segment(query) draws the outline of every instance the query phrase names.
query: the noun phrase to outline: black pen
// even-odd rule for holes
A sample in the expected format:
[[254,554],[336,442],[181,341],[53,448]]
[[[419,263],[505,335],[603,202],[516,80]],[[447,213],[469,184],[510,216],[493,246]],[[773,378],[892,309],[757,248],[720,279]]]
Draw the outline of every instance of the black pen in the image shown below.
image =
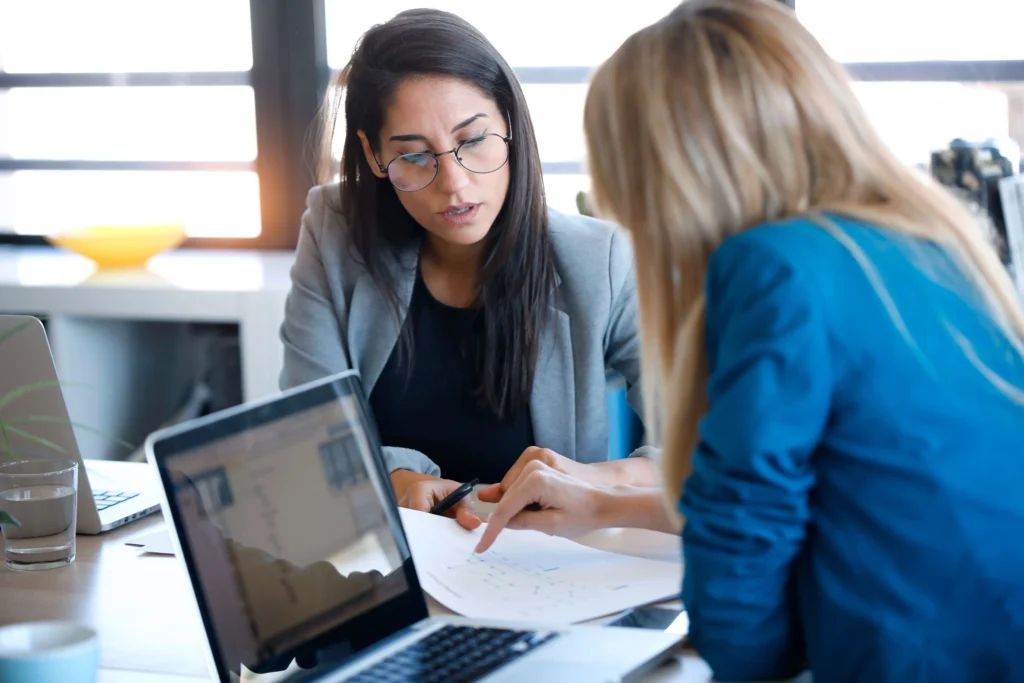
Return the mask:
[[455,505],[470,493],[479,482],[479,478],[476,478],[463,484],[450,494],[431,508],[430,513],[432,514],[441,515]]

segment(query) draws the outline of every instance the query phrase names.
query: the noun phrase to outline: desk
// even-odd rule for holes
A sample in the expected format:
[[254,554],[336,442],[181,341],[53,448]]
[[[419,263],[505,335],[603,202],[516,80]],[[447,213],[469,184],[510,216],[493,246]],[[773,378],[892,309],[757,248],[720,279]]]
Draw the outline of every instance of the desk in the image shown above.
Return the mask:
[[[97,629],[101,642],[101,683],[197,683],[208,678],[203,649],[203,627],[192,605],[187,578],[175,558],[145,554],[123,543],[130,537],[164,524],[157,514],[114,532],[99,536],[78,536],[76,561],[68,567],[35,573],[0,570],[0,625],[29,620],[62,619],[79,621]],[[678,543],[675,537],[643,531],[607,530],[579,539],[590,546],[658,559],[677,557]],[[684,655],[657,671],[647,679],[653,683],[708,683],[709,669],[700,659]],[[432,615],[450,613],[433,600],[428,601]]]
[[[278,335],[290,282],[289,271],[295,254],[285,251],[179,250],[157,255],[143,268],[99,271],[91,260],[66,251],[42,247],[0,246],[0,313],[16,313],[47,316],[51,348],[61,379],[103,388],[102,392],[73,389],[64,392],[72,420],[137,443],[177,409],[193,378],[197,355],[188,335],[187,323],[229,323],[238,325],[243,400],[251,400],[275,393],[284,353]],[[84,457],[106,459],[125,456],[109,439],[83,430],[75,430]]]

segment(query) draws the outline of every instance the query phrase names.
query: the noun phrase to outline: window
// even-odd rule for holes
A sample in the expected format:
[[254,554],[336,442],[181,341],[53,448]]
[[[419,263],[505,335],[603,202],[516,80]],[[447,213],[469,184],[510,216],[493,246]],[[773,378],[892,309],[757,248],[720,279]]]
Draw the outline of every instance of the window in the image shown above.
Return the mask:
[[489,3],[476,0],[381,0],[371,3],[354,3],[349,0],[325,0],[329,63],[332,68],[340,68],[347,62],[358,38],[373,25],[384,22],[405,9],[427,7],[451,12],[471,23],[491,41],[512,67],[595,66],[608,57],[629,35],[659,19],[679,4],[679,0],[641,0],[637,2],[587,6],[571,2],[553,2],[549,0],[522,0],[514,4]]
[[[463,0],[146,0],[0,0],[0,242],[96,223],[184,220],[193,245],[293,247],[307,188],[314,182],[314,167],[307,144],[330,68],[342,67],[363,31],[407,8],[427,5],[457,13],[480,28],[517,71],[534,118],[551,206],[574,213],[576,192],[586,189],[582,112],[589,74],[632,33],[670,12],[679,0],[650,0],[585,7],[577,3],[525,0],[514,6]],[[831,54],[851,69],[862,102],[892,148],[908,163],[927,164],[932,150],[947,146],[953,138],[1008,140],[1008,154],[1024,146],[1024,5],[1020,0],[981,0],[969,6],[928,0],[795,0],[797,14]]]
[[[452,12],[469,21],[487,37],[516,71],[523,86],[537,134],[539,150],[544,167],[546,192],[550,206],[565,212],[576,213],[575,195],[590,185],[584,170],[583,107],[589,73],[610,55],[629,35],[662,17],[679,4],[679,0],[643,0],[631,3],[612,3],[596,6],[546,0],[523,0],[515,5],[484,3],[473,0],[380,0],[370,3],[354,3],[349,0],[325,0],[325,8],[328,63],[335,69],[341,68],[348,60],[358,38],[371,26],[389,19],[399,12],[413,7],[431,7]],[[338,126],[338,138],[344,135],[344,127]],[[341,150],[341,141],[335,139],[335,150]]]
[[186,224],[189,237],[256,237],[260,234],[259,185],[255,172],[119,170],[20,170],[6,178],[0,177],[0,197],[8,197],[14,201],[0,202],[0,224],[14,226],[20,234],[47,235],[78,226],[111,224],[126,225],[165,222]]
[[[997,140],[1003,142],[1004,154],[1021,156],[1019,147],[1024,141],[1020,127],[1023,110],[1014,108],[1014,102],[1024,102],[1024,82],[1017,84],[941,82],[875,82],[854,82],[854,90],[883,138],[900,159],[910,164],[928,166],[932,151],[947,147],[956,137],[971,141]],[[1017,120],[1016,134],[1011,137],[1011,122]]]
[[956,137],[975,142],[995,140],[1007,156],[1020,158],[1024,140],[1024,42],[1019,31],[1024,22],[1024,3],[1019,0],[978,0],[971,4],[918,0],[796,0],[796,14],[834,59],[846,64],[857,81],[855,89],[873,122],[896,154],[907,163],[928,166],[931,152],[948,146]]
[[796,10],[802,22],[817,38],[835,60],[846,63],[1024,60],[1024,40],[1019,32],[1024,22],[1024,4],[1018,0],[974,0],[970,3],[929,0],[796,0]]
[[311,39],[322,23],[323,0],[145,0],[0,0],[0,241],[31,241],[41,235],[94,224],[184,222],[192,246],[293,247],[305,196],[313,177],[302,141],[320,103],[326,62]]
[[4,70],[13,73],[223,72],[249,71],[253,64],[248,1],[244,0],[177,0],[173,2],[124,0],[0,0],[0,53]]
[[253,91],[249,86],[113,87],[47,87],[15,88],[0,94],[0,107],[5,113],[7,135],[0,139],[0,155],[15,159],[179,161],[221,161],[252,162],[256,157],[256,138]]
[[[256,144],[255,105],[249,74],[253,61],[248,1],[244,0],[186,0],[138,3],[133,0],[0,0],[0,231],[39,235],[99,223],[184,221],[189,236],[250,238],[260,235],[259,184],[255,174]],[[138,73],[154,85],[128,85]],[[235,207],[229,220],[218,207]]]

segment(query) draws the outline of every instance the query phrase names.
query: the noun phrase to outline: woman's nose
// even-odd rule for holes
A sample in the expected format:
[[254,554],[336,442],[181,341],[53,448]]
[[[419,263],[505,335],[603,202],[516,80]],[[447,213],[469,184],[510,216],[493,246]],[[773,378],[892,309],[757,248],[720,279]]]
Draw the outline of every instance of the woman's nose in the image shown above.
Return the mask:
[[439,165],[437,183],[439,189],[447,193],[454,193],[462,189],[468,185],[470,181],[470,172],[461,165],[455,157],[454,153],[439,156],[438,163]]

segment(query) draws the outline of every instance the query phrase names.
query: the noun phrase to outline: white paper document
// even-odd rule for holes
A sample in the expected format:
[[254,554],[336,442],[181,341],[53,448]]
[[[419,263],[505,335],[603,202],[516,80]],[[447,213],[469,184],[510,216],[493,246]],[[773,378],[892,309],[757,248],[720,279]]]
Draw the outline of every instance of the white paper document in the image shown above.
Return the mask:
[[136,547],[144,552],[148,553],[164,555],[174,555],[175,553],[167,529],[162,526],[155,530],[141,533],[134,536],[125,542],[126,545]]
[[422,588],[439,602],[453,611],[467,617],[566,623],[586,621],[648,603],[679,597],[683,564],[630,557],[587,547],[569,540],[531,531],[505,530],[486,554],[473,553],[484,527],[471,532],[463,529],[451,519],[402,508],[400,512]]

